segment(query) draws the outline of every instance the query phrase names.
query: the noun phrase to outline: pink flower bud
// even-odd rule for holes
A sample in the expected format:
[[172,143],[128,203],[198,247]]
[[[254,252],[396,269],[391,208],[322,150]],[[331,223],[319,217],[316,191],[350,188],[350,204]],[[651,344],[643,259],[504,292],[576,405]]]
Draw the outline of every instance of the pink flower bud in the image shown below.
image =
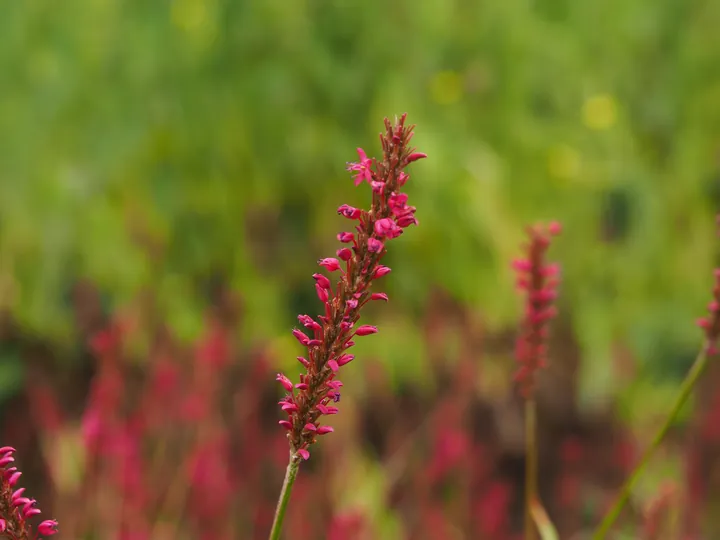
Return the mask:
[[324,289],[325,289],[329,290],[331,287],[331,283],[329,279],[325,276],[321,274],[317,273],[316,273],[312,276],[316,281],[316,283]]
[[340,265],[338,260],[334,258],[325,258],[318,261],[318,264],[326,269],[331,272],[335,271],[340,269]]
[[378,236],[383,237],[394,238],[398,236],[402,233],[402,229],[398,227],[396,223],[390,218],[384,218],[375,222],[374,229],[375,232]]
[[18,471],[15,471],[7,480],[8,485],[12,487],[16,484],[20,477],[21,477],[22,473]]
[[381,293],[372,293],[370,299],[373,300],[382,300],[386,302],[390,301],[389,300],[388,295],[385,293],[379,292]]
[[298,411],[298,406],[294,403],[284,402],[281,408],[281,410],[282,410],[290,413]]
[[374,278],[379,278],[384,276],[391,272],[390,268],[386,266],[378,265],[374,273]]
[[528,272],[533,268],[529,260],[523,259],[517,259],[512,262],[513,269],[519,272]]
[[309,451],[308,450],[303,448],[304,449],[299,449],[297,452],[297,454],[301,456],[303,460],[307,461],[309,459],[310,455]]
[[321,426],[317,428],[317,433],[318,435],[322,435],[330,433],[331,433],[335,430],[330,426]]
[[337,359],[337,363],[339,366],[343,366],[351,362],[355,357],[354,355],[348,354],[343,354]]
[[23,517],[27,519],[35,515],[37,515],[42,514],[40,510],[36,508],[31,508],[26,511],[23,511]]
[[383,250],[384,246],[382,242],[374,237],[370,237],[367,244],[368,246],[368,251],[372,253],[378,253]]
[[418,160],[421,159],[427,158],[427,154],[419,152],[414,152],[407,157],[406,162],[408,164]]
[[329,360],[327,362],[328,367],[334,372],[337,372],[339,368],[339,365],[337,361],[333,359]]
[[317,431],[317,427],[315,424],[311,423],[307,423],[306,425],[305,423],[304,430],[305,430],[313,432]]
[[293,385],[292,383],[285,375],[278,373],[276,377],[276,380],[280,382],[285,389],[290,393],[293,389]]
[[322,303],[327,303],[327,302],[329,298],[328,290],[324,288],[318,283],[317,282],[315,286],[316,288],[316,292],[319,299]]
[[308,384],[304,383],[299,383],[295,384],[295,389],[302,390],[308,390],[309,388]]
[[347,232],[342,232],[337,235],[337,238],[340,242],[345,243],[349,243],[353,241],[354,237],[353,233]]
[[278,424],[287,430],[292,430],[293,427],[291,422],[290,422],[286,420],[282,420],[278,422]]
[[292,334],[302,345],[307,346],[309,340],[308,336],[301,331],[297,329],[293,329]]
[[355,330],[355,335],[361,336],[365,336],[377,333],[378,331],[377,327],[370,325],[363,325],[359,327],[358,327],[356,331]]
[[417,226],[419,223],[417,219],[412,215],[407,215],[405,216],[399,217],[397,221],[397,225],[402,228],[405,228],[411,225]]
[[297,357],[297,359],[305,368],[309,368],[310,364],[310,363],[306,358],[302,357]]
[[348,248],[342,248],[337,251],[337,255],[341,260],[346,261],[350,260],[352,257],[352,251]]
[[55,520],[46,520],[41,522],[38,526],[38,534],[45,536],[50,536],[58,532],[58,522]]
[[349,219],[359,219],[362,213],[360,209],[355,208],[346,204],[343,204],[338,208],[337,213]]
[[372,191],[377,194],[382,194],[383,190],[385,187],[385,182],[379,181],[372,181],[371,184]]

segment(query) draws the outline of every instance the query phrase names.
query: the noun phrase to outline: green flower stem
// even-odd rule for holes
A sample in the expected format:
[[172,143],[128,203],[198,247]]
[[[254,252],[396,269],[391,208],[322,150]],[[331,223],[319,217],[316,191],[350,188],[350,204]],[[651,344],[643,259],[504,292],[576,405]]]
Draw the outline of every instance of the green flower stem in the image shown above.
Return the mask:
[[291,452],[289,462],[277,505],[273,523],[269,538],[269,540],[279,540],[281,536],[283,523],[286,511],[293,485],[298,473],[301,457]]
[[525,406],[525,430],[526,452],[525,498],[525,540],[536,540],[536,528],[532,514],[532,510],[534,502],[537,498],[537,454],[536,425],[536,405],[533,397],[526,399]]
[[708,363],[707,346],[706,342],[692,365],[681,385],[679,393],[665,421],[656,434],[651,444],[645,451],[640,461],[623,486],[617,499],[593,534],[592,540],[603,540],[619,516],[633,489],[648,462],[663,439],[689,397],[697,381]]

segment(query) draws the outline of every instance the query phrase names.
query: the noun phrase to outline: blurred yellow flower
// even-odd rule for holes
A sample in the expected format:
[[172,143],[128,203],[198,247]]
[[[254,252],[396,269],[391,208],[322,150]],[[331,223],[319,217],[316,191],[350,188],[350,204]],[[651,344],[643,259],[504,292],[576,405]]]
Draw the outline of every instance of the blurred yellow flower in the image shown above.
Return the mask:
[[463,90],[463,82],[461,77],[456,71],[440,71],[430,80],[429,88],[432,99],[437,103],[444,105],[448,105],[456,103],[462,98]]
[[583,120],[586,126],[595,130],[605,130],[610,128],[617,122],[617,103],[614,97],[608,94],[598,94],[587,99],[584,104],[582,110]]
[[548,155],[548,171],[551,177],[567,180],[577,177],[580,172],[581,164],[581,156],[575,149],[568,145],[564,144],[559,144],[550,148]]

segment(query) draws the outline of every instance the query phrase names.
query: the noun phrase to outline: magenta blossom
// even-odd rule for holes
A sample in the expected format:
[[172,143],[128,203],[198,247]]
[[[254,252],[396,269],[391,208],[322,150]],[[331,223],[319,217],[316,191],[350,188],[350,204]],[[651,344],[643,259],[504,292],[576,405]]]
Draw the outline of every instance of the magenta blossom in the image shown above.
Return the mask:
[[358,163],[348,163],[347,168],[348,171],[353,171],[357,173],[354,177],[355,186],[359,186],[363,181],[367,181],[369,184],[372,180],[372,159],[369,159],[363,149],[359,148],[357,150],[360,160]]
[[399,190],[410,179],[404,169],[408,164],[426,156],[409,147],[413,126],[405,126],[405,114],[395,124],[385,121],[386,132],[381,136],[383,160],[369,159],[361,148],[357,150],[361,161],[347,165],[349,170],[355,172],[354,181],[357,186],[366,181],[371,186],[372,206],[368,211],[342,204],[337,211],[341,216],[358,222],[354,232],[340,232],[336,238],[345,245],[336,251],[337,258],[324,258],[317,263],[330,273],[340,270],[338,282],[334,285],[324,274],[313,274],[317,295],[323,305],[323,313],[315,318],[302,314],[297,319],[308,332],[293,328],[292,333],[299,343],[307,349],[307,354],[297,358],[305,370],[299,377],[300,382],[294,385],[285,375],[278,374],[277,379],[287,393],[279,403],[280,408],[287,417],[278,423],[287,431],[293,458],[306,460],[310,457],[309,448],[319,436],[333,432],[332,426],[320,425],[320,417],[336,414],[339,409],[332,404],[339,402],[342,384],[336,377],[340,370],[356,358],[347,352],[354,344],[353,338],[368,336],[378,332],[377,327],[370,325],[358,325],[361,309],[371,300],[389,300],[385,293],[371,291],[375,280],[389,273],[390,268],[379,263],[387,251],[386,243],[400,236],[408,226],[417,224],[414,207],[407,204],[408,196]]

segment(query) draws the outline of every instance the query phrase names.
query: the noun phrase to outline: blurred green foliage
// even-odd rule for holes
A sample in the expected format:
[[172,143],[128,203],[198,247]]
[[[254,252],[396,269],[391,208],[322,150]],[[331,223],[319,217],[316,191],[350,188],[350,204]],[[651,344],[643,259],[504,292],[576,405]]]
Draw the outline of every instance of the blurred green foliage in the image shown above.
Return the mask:
[[655,369],[674,372],[700,338],[693,324],[708,298],[716,242],[712,217],[720,202],[720,33],[720,2],[610,0],[605,2],[428,0],[423,2],[169,0],[65,0],[62,5],[33,0],[3,3],[0,36],[0,301],[30,330],[66,347],[74,344],[69,289],[79,277],[98,283],[114,307],[146,288],[153,289],[168,320],[183,337],[193,337],[201,322],[204,284],[218,277],[228,280],[245,301],[244,336],[274,339],[292,326],[297,311],[317,311],[310,278],[316,259],[334,252],[334,234],[346,226],[334,211],[340,203],[365,204],[368,190],[354,188],[344,167],[358,145],[375,154],[382,117],[406,111],[418,126],[416,144],[431,158],[414,166],[409,192],[421,224],[392,245],[388,289],[397,312],[409,314],[398,330],[410,328],[437,284],[485,314],[492,329],[512,326],[518,308],[508,264],[517,253],[524,223],[556,218],[566,227],[552,254],[564,264],[563,309],[572,318],[585,355],[584,386],[603,394],[612,386],[609,363],[611,344],[624,341]]

